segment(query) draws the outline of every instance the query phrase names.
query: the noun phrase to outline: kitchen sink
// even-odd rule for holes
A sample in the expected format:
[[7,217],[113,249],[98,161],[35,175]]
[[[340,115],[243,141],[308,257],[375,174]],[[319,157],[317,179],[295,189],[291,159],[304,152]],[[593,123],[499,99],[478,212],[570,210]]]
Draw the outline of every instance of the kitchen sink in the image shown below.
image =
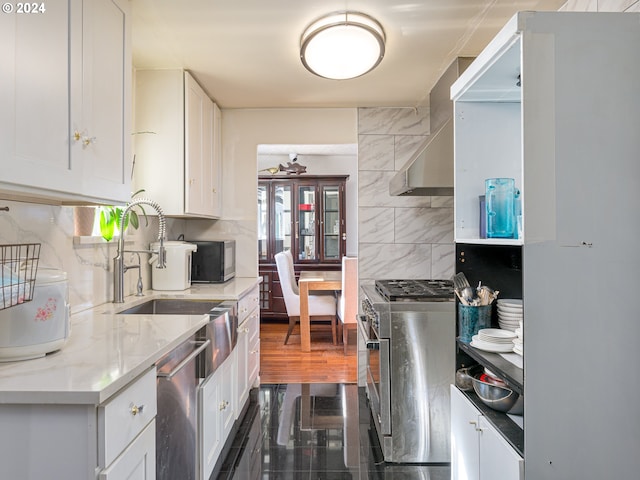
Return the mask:
[[115,313],[120,314],[151,314],[155,315],[170,314],[198,315],[208,313],[222,302],[220,301],[185,299],[154,299]]

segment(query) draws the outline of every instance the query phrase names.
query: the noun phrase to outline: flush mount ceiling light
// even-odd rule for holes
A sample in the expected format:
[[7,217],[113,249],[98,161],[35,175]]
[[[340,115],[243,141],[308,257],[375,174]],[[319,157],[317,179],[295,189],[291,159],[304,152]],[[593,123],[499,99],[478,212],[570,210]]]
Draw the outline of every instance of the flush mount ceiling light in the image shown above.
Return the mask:
[[300,57],[305,67],[314,74],[325,78],[341,80],[358,77],[367,73],[377,66],[383,58],[385,51],[385,35],[382,26],[373,18],[363,13],[344,11],[330,14],[320,18],[307,27],[301,37]]

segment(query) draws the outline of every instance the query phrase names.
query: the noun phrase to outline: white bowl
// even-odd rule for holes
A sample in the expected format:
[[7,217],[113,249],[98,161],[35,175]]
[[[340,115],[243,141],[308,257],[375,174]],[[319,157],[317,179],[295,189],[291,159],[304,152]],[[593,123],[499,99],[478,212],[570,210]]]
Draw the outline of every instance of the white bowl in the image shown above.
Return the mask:
[[505,298],[501,299],[497,299],[497,304],[500,306],[504,306],[517,307],[522,308],[523,304],[523,303],[522,299],[510,299]]
[[524,315],[521,313],[516,313],[502,312],[498,310],[498,318],[502,318],[511,320],[515,320],[517,322],[523,319]]
[[523,313],[523,309],[514,307],[502,306],[498,305],[497,307],[497,311],[500,312],[517,314],[521,314]]

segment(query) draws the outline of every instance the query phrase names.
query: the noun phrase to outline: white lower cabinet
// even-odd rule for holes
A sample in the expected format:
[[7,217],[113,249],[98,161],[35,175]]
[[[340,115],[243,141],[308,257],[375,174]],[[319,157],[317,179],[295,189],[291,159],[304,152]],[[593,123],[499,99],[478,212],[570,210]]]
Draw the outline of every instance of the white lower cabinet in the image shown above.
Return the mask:
[[118,480],[122,479],[131,480],[155,480],[156,476],[156,466],[155,443],[156,439],[155,420],[153,420],[143,431],[122,453],[109,467],[101,472],[99,476],[99,480]]
[[451,462],[451,480],[524,480],[524,460],[504,439],[475,406],[452,384],[451,389],[451,443],[452,447]]
[[199,390],[199,418],[200,434],[199,443],[200,447],[199,458],[199,479],[208,480],[215,466],[227,438],[234,424],[235,414],[233,403],[234,381],[233,375],[235,359],[233,353],[218,369],[210,378],[203,383]]
[[257,309],[250,319],[249,330],[248,363],[247,367],[248,373],[248,389],[259,387],[260,355],[260,321],[259,312]]
[[236,415],[239,416],[245,403],[248,399],[250,388],[257,386],[259,371],[260,348],[259,335],[260,326],[259,321],[259,291],[257,286],[240,299],[238,305],[239,325],[238,330],[236,376],[236,404],[237,410]]
[[0,464],[2,468],[1,478],[28,480],[50,479],[107,480],[155,479],[156,370],[152,367],[102,404],[0,404],[0,423],[2,431],[0,438]]

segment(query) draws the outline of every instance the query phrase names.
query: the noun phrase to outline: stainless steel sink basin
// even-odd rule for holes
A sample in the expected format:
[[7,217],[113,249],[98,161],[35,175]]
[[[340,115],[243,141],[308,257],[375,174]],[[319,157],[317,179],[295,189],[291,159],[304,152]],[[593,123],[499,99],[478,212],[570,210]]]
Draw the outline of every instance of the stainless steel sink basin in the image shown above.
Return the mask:
[[152,314],[156,315],[169,314],[174,314],[195,315],[206,314],[221,303],[221,301],[186,299],[154,299],[118,312],[116,314]]

